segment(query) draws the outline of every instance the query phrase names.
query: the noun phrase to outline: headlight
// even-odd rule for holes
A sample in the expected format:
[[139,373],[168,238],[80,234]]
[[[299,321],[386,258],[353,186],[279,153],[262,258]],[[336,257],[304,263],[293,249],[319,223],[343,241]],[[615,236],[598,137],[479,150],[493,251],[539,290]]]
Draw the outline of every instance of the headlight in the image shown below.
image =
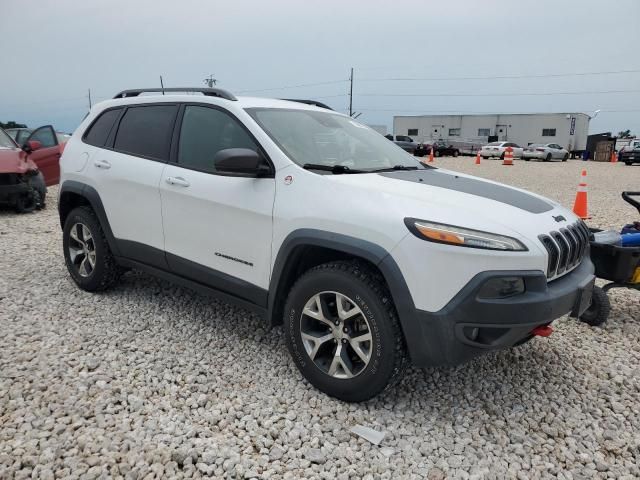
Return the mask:
[[433,242],[472,248],[507,251],[527,251],[528,249],[521,242],[514,238],[502,235],[486,232],[450,225],[420,220],[412,218],[406,218],[405,223],[409,230],[419,238]]

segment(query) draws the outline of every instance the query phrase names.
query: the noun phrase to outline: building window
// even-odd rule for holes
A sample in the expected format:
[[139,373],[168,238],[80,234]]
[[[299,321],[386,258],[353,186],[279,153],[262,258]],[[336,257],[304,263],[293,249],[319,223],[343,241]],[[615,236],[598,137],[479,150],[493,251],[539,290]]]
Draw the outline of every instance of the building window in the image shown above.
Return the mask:
[[554,128],[549,128],[547,129],[543,129],[542,132],[542,136],[545,137],[555,137],[556,135],[556,129]]
[[449,135],[450,137],[455,136],[460,136],[461,130],[460,128],[450,128],[449,131]]
[[418,134],[418,129],[408,129],[408,131],[407,135],[412,136],[417,136]]
[[479,128],[478,131],[478,135],[479,137],[490,136],[490,128]]

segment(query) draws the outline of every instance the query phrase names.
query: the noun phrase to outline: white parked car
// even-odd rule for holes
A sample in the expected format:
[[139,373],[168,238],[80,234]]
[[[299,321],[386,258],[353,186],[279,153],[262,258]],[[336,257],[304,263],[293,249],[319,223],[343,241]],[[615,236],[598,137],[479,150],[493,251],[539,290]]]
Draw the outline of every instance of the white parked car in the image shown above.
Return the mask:
[[[571,211],[541,196],[467,175],[426,166],[376,132],[345,115],[318,106],[273,99],[237,97],[221,89],[165,89],[165,96],[140,95],[157,89],[123,91],[112,100],[95,105],[68,142],[63,154],[59,207],[64,258],[71,278],[82,290],[97,291],[111,287],[126,269],[135,268],[258,312],[271,325],[283,325],[285,341],[296,366],[313,386],[346,402],[369,399],[398,380],[408,362],[420,366],[461,363],[488,351],[512,347],[549,332],[551,322],[565,314],[580,315],[590,304],[595,272],[588,254],[588,229]],[[201,92],[202,97],[174,92]]]
[[511,147],[513,150],[513,158],[521,158],[523,153],[523,149],[518,145],[514,143],[510,142],[491,142],[480,149],[480,154],[484,159],[493,158],[497,158],[504,159],[504,154],[507,147]]
[[531,144],[524,149],[523,159],[527,161],[533,159],[541,161],[545,161],[558,160],[567,161],[569,157],[569,152],[558,144],[552,143],[547,144]]

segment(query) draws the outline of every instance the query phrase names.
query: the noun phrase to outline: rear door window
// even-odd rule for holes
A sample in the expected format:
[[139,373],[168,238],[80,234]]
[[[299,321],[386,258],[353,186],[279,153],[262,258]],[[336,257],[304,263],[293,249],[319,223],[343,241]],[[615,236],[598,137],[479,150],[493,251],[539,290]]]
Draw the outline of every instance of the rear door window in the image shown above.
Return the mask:
[[165,161],[169,159],[170,144],[177,111],[177,105],[147,105],[128,108],[120,121],[113,148],[118,151],[156,160]]
[[94,122],[84,136],[84,141],[92,146],[103,147],[106,143],[107,139],[112,129],[122,110],[123,109],[113,109],[102,113]]

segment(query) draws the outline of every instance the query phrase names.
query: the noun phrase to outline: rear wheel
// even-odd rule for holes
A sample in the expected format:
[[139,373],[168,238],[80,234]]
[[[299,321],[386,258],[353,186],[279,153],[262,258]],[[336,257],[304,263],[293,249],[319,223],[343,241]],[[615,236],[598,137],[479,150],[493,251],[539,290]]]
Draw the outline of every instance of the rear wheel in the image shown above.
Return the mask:
[[74,282],[82,289],[88,291],[98,291],[108,289],[118,280],[123,271],[116,263],[110,249],[103,230],[94,212],[88,207],[79,207],[71,211],[65,221],[63,232],[63,247],[66,266]]
[[546,162],[547,162],[551,161],[552,157],[553,156],[549,153],[544,160]]
[[454,156],[452,157],[457,157],[459,156],[459,152],[458,150],[454,150],[452,155]]
[[364,401],[375,396],[400,379],[405,367],[405,346],[395,308],[383,279],[378,273],[357,262],[339,261],[321,265],[308,271],[298,280],[289,293],[285,308],[284,326],[288,348],[298,369],[311,384],[328,395],[350,402]]
[[438,150],[435,151],[435,156],[438,157],[442,156],[441,155],[441,152]]

